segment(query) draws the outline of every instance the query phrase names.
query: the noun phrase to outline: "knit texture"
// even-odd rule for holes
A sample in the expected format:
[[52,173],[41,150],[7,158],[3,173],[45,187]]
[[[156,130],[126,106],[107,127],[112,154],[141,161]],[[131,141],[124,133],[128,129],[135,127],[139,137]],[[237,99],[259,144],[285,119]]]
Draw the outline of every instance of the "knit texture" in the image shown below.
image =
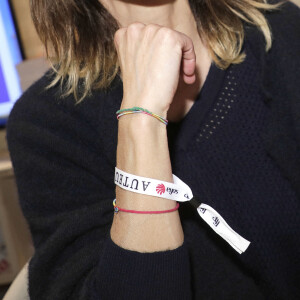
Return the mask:
[[258,30],[247,26],[244,48],[246,60],[223,71],[212,65],[205,83],[194,104],[183,120],[177,123],[170,122],[167,128],[173,173],[189,185],[196,196],[219,212],[232,228],[252,243],[241,256],[208,226],[189,203],[181,203],[179,211],[185,236],[184,244],[176,249],[151,253],[142,253],[121,248],[111,240],[109,232],[113,217],[113,200],[115,196],[114,173],[116,158],[118,123],[114,113],[120,108],[123,94],[122,80],[117,76],[107,93],[97,91],[77,106],[72,95],[61,100],[58,87],[45,90],[52,76],[48,73],[26,91],[14,106],[7,123],[7,140],[15,173],[21,207],[30,227],[36,252],[29,264],[29,293],[32,300],[100,299],[299,299],[299,241],[300,233],[299,152],[300,139],[299,114],[299,52],[300,12],[293,4],[286,4],[281,11],[269,13],[268,18],[274,34],[273,48],[267,55],[264,50],[264,40]]

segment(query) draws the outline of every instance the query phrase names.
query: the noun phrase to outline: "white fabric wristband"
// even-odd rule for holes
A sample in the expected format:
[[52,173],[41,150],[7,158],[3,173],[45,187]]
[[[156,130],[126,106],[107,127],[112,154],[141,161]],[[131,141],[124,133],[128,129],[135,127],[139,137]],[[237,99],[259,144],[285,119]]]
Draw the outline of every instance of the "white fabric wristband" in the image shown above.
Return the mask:
[[167,182],[135,175],[125,172],[115,167],[115,184],[121,188],[133,192],[168,199],[181,202],[191,201],[194,206],[196,207],[198,212],[201,217],[211,228],[234,248],[240,254],[246,251],[251,242],[245,239],[232,229],[222,217],[220,214],[207,204],[201,203],[195,198],[189,186],[173,174],[173,179],[174,183]]
[[188,201],[193,198],[192,192],[188,185],[187,185],[176,176],[173,174],[174,183],[167,182],[150,178],[143,177],[127,173],[115,167],[115,184],[124,189],[133,192],[159,197],[176,201],[181,202]]

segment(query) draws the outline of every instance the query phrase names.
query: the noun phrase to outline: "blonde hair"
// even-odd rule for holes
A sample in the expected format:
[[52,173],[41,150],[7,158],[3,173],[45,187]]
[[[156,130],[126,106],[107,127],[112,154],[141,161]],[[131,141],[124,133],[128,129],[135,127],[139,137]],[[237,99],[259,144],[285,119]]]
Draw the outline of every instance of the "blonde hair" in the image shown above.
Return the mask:
[[[73,94],[78,104],[94,89],[102,89],[106,90],[119,72],[118,58],[114,44],[114,34],[119,28],[118,22],[104,7],[98,0],[81,1],[75,0],[30,0],[32,16],[38,33],[45,47],[48,58],[52,64],[55,75],[53,80],[49,87],[53,86],[60,82],[64,96]],[[218,67],[225,69],[231,64],[241,63],[245,59],[245,54],[241,52],[244,39],[244,23],[252,24],[258,28],[264,36],[266,43],[266,50],[270,49],[272,42],[271,32],[264,11],[278,8],[280,4],[270,4],[265,0],[189,0],[190,7],[195,18],[199,35],[205,40],[213,60]]]

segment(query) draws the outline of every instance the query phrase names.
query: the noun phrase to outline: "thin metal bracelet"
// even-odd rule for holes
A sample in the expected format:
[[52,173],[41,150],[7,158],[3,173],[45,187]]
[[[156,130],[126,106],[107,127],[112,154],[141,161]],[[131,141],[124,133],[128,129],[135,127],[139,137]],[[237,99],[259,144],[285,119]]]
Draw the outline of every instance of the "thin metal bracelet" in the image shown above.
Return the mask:
[[118,120],[121,116],[128,114],[138,113],[142,113],[146,114],[155,118],[166,125],[168,124],[168,120],[163,118],[156,114],[149,111],[149,110],[139,107],[131,107],[133,108],[128,108],[120,110],[119,109],[116,113],[117,117]]

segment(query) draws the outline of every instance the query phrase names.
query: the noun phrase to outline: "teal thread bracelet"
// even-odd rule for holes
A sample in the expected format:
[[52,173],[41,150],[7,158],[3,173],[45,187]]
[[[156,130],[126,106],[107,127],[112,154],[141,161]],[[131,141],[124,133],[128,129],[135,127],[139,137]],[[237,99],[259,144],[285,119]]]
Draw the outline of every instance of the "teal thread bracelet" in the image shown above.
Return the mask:
[[116,112],[117,118],[118,119],[122,116],[124,115],[136,113],[143,113],[151,116],[155,118],[166,125],[168,124],[168,120],[161,117],[154,113],[153,113],[146,109],[139,107],[132,107],[134,108],[130,108],[119,110]]

